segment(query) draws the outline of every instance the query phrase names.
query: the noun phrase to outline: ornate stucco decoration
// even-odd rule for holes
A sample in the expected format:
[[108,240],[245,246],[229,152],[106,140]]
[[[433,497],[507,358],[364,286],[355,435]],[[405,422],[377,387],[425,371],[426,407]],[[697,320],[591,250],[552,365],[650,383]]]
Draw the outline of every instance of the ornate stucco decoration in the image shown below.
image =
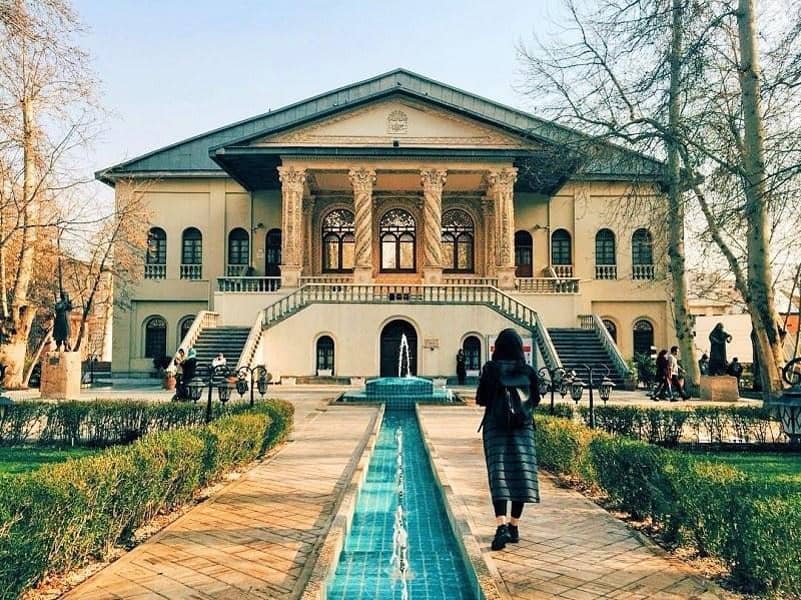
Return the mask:
[[354,262],[356,268],[370,269],[372,265],[372,195],[373,187],[376,181],[376,174],[374,170],[363,168],[349,170],[348,175],[352,185],[354,194],[354,209],[355,231]]
[[408,133],[408,117],[406,113],[400,110],[395,110],[390,112],[387,118],[387,133],[392,135]]
[[421,170],[421,180],[423,188],[424,252],[425,267],[441,267],[442,262],[441,225],[441,208],[442,192],[447,179],[447,173],[445,169],[428,168]]
[[282,252],[284,265],[297,266],[302,265],[301,252],[302,228],[302,198],[307,175],[306,170],[290,167],[278,166],[279,179],[282,185],[282,225],[284,234],[282,238],[283,245]]
[[495,208],[494,215],[497,253],[496,254],[497,266],[506,268],[514,267],[514,184],[517,178],[517,170],[514,166],[490,171],[485,175],[489,197],[494,201]]

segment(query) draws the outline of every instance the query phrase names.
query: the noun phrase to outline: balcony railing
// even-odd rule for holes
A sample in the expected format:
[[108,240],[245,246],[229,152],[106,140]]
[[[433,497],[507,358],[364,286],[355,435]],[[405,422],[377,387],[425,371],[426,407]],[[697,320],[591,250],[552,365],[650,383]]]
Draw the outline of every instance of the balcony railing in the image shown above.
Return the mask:
[[613,280],[617,279],[617,265],[595,265],[595,279],[604,280]]
[[244,276],[248,268],[248,265],[232,264],[226,265],[226,277],[240,277]]
[[459,274],[443,274],[443,283],[450,285],[488,285],[497,287],[498,283],[498,279],[493,277],[484,277]]
[[300,277],[302,285],[309,284],[315,284],[338,283],[340,284],[353,283],[353,275],[348,273],[344,274],[330,274],[326,275],[304,276]]
[[144,279],[166,279],[166,264],[145,264],[144,275]]
[[557,277],[562,278],[573,278],[573,265],[552,265],[554,271]]
[[281,288],[281,277],[220,277],[217,279],[218,291],[229,293],[256,293],[275,292]]
[[642,264],[638,265],[636,264],[632,266],[632,278],[636,280],[651,280],[655,279],[655,268],[653,264]]
[[180,272],[180,279],[191,280],[198,280],[202,279],[202,264],[181,264],[179,274]]
[[543,278],[516,278],[516,289],[519,293],[528,294],[579,294],[579,279],[575,278],[567,279]]

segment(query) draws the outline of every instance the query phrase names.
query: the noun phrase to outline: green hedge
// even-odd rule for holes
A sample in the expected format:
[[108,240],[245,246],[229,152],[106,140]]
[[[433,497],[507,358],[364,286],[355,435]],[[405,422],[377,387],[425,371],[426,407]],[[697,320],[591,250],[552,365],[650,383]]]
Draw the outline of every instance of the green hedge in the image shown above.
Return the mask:
[[729,566],[733,578],[744,591],[801,595],[801,499],[801,485],[790,483],[778,483],[750,477],[737,469],[689,454],[663,448],[644,442],[589,429],[560,419],[536,417],[538,460],[543,467],[559,474],[580,478],[584,483],[601,488],[616,506],[639,518],[648,518],[661,527],[666,541],[693,544],[699,552],[717,557]]
[[258,403],[252,412],[240,409],[205,426],[150,433],[130,445],[113,447],[93,456],[44,467],[31,474],[0,478],[0,599],[17,598],[21,592],[33,585],[46,573],[66,571],[103,556],[112,545],[129,537],[137,528],[157,514],[181,505],[190,500],[199,488],[217,479],[228,470],[253,460],[286,436],[292,425],[293,406],[281,400]]
[[[728,441],[732,436],[746,443],[776,443],[784,440],[780,425],[769,408],[743,406],[662,408],[654,407],[608,405],[594,407],[596,427],[607,432],[653,443],[670,446],[677,444],[680,439],[694,435],[696,442],[719,443]],[[581,406],[579,412],[586,425],[590,424],[589,408]]]
[[[99,400],[95,401],[72,401],[55,403],[38,401],[25,401],[15,402],[0,423],[0,444],[13,445],[35,442],[47,445],[83,445],[103,447],[123,443],[129,443],[149,433],[183,427],[200,425],[205,422],[205,403],[154,402],[123,400]],[[213,406],[214,419],[247,408],[247,403],[229,403],[224,406],[216,402]]]

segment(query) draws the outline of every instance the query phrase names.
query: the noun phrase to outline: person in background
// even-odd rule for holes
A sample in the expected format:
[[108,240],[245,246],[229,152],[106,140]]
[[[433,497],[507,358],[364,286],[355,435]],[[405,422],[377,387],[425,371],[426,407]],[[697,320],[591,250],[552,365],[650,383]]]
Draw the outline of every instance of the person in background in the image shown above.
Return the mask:
[[709,357],[705,352],[701,357],[698,363],[700,375],[709,375]]
[[[517,543],[519,539],[519,523],[525,503],[538,503],[540,498],[533,426],[533,410],[539,401],[537,372],[526,363],[521,337],[512,329],[505,329],[498,335],[491,360],[484,365],[476,396],[477,405],[486,407],[479,429],[483,429],[483,444],[497,529],[491,545],[492,550],[501,550],[509,543]],[[507,523],[507,505],[511,501],[511,517]]]
[[740,363],[737,357],[733,357],[732,362],[728,366],[727,371],[727,375],[735,377],[737,380],[737,384],[738,390],[740,387],[741,379],[743,371],[742,363]]
[[651,397],[652,400],[657,401],[660,399],[665,399],[668,394],[672,399],[671,377],[669,361],[667,357],[668,351],[664,349],[658,353],[656,360],[656,386]]
[[459,349],[457,353],[456,360],[456,369],[458,384],[463,385],[465,384],[466,374],[466,360],[465,355],[463,349]]
[[212,361],[211,364],[212,368],[225,367],[227,363],[227,360],[222,352],[219,352]]
[[[690,396],[686,392],[684,388],[684,373],[678,361],[678,346],[672,346],[668,358],[670,369],[671,384],[672,386],[683,400],[687,400]],[[674,401],[679,401],[675,396],[670,400]]]

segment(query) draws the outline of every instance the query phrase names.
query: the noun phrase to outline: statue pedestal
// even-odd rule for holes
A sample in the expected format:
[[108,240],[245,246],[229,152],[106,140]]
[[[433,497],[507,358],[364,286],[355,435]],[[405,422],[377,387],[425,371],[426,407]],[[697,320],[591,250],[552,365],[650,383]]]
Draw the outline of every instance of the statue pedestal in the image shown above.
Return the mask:
[[40,394],[41,398],[58,399],[79,399],[81,389],[81,355],[77,352],[56,352],[48,352],[42,363]]
[[739,400],[739,392],[736,378],[727,375],[715,376],[702,375],[700,378],[700,398],[702,401],[723,402],[735,402]]

